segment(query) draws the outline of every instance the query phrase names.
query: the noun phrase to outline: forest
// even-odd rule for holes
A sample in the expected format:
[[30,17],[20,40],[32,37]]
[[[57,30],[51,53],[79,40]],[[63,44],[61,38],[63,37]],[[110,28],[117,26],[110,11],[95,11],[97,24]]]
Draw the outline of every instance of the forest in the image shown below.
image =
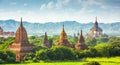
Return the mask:
[[[69,36],[68,37],[69,42],[73,45],[73,47],[71,48],[63,46],[56,46],[57,41],[58,43],[59,37],[60,36],[54,35],[52,36],[48,36],[49,42],[52,46],[52,48],[49,48],[43,47],[43,37],[45,36],[30,36],[28,37],[30,44],[36,45],[35,46],[35,47],[32,52],[28,54],[24,57],[24,61],[22,62],[40,62],[41,60],[46,62],[51,61],[67,61],[72,60],[77,61],[85,58],[89,58],[106,57],[106,58],[113,57],[119,57],[120,55],[120,37],[116,37],[100,38],[101,37],[97,38],[86,38],[85,41],[86,45],[88,45],[88,49],[84,50],[75,51],[74,46],[75,44],[77,44],[77,39],[79,38],[75,37]],[[10,37],[6,38],[0,38],[0,64],[3,63],[19,63],[15,61],[15,52],[13,52],[8,49],[7,50],[8,46],[9,45],[13,43],[15,38],[13,37]]]

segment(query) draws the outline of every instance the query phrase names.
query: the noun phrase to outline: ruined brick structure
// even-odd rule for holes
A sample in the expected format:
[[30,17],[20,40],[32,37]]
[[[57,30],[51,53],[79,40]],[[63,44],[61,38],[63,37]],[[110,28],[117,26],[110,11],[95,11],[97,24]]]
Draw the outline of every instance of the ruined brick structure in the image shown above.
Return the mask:
[[64,29],[64,25],[63,24],[62,32],[61,30],[59,41],[57,44],[57,46],[64,46],[71,47],[70,43],[68,41],[67,35]]
[[15,39],[14,43],[10,45],[9,45],[8,49],[14,51],[16,54],[16,61],[22,61],[24,57],[27,53],[31,52],[31,51],[34,47],[34,45],[29,44],[28,38],[27,37],[27,33],[24,27],[23,28],[22,19],[21,17],[21,22],[19,27],[16,32]]
[[50,44],[47,36],[47,35],[46,31],[44,37],[43,42],[43,46],[49,48],[53,47],[52,46],[52,44]]
[[88,47],[85,43],[85,42],[84,38],[82,34],[82,30],[81,29],[81,34],[79,35],[78,42],[75,46],[76,51],[77,50],[81,50],[88,49]]

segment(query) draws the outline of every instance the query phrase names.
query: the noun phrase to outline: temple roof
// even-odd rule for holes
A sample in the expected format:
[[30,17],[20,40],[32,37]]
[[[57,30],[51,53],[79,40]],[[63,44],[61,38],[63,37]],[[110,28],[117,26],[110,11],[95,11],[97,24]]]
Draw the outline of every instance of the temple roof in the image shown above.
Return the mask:
[[47,33],[45,31],[44,40],[48,40]]
[[64,24],[61,32],[60,35],[60,40],[67,39],[67,35],[64,29]]
[[60,41],[56,44],[59,45],[70,47],[71,46],[69,42],[68,43],[67,35],[64,29],[64,24],[62,30],[63,31],[61,31],[59,40]]
[[79,39],[78,38],[78,43],[83,43],[84,41],[84,39],[82,34],[82,30],[81,28],[81,33]]
[[20,43],[24,42],[25,43],[23,44],[28,43],[27,33],[22,23],[22,17],[21,19],[20,26],[18,28],[16,32],[15,41],[15,43],[19,43],[22,42]]
[[76,51],[77,50],[81,50],[88,49],[87,44],[86,46],[84,38],[82,34],[82,29],[81,32],[79,39],[78,37],[78,42],[75,46]]
[[94,26],[89,30],[96,31],[102,31],[102,30],[98,25],[97,18],[96,16]]

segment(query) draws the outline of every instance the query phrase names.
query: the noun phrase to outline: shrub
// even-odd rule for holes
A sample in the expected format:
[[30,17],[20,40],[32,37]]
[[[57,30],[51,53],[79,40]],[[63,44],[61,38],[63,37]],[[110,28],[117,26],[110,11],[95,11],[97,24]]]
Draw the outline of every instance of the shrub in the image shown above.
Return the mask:
[[55,53],[55,59],[53,60],[63,60],[64,59],[64,55],[62,51],[59,47],[60,46],[55,46],[50,49]]
[[55,60],[75,60],[76,59],[76,55],[73,49],[67,47],[61,46],[54,46],[56,47],[52,47],[51,49],[55,54]]
[[47,60],[48,58],[47,54],[47,50],[41,50],[37,51],[35,57],[37,58],[35,59],[42,60]]
[[6,60],[7,63],[12,63],[17,62],[14,60],[16,59],[12,57],[8,57]]
[[47,50],[47,55],[50,60],[55,60],[56,53],[51,50]]
[[91,61],[89,62],[88,62],[82,65],[100,65],[100,63],[95,61]]
[[34,60],[32,59],[36,56],[35,55],[34,53],[31,53],[27,54],[24,58],[25,61],[32,60]]
[[0,51],[0,59],[5,60],[7,58],[7,54],[5,52],[7,51],[2,50],[4,51]]
[[0,59],[0,64],[6,63],[4,60]]

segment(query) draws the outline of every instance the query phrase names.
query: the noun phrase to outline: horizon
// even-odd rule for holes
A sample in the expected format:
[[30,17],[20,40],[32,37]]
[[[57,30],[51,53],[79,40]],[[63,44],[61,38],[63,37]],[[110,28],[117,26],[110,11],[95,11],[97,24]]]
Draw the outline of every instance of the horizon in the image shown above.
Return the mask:
[[[34,23],[32,24],[36,23],[40,24],[53,23],[58,23],[71,22],[76,22],[82,24],[86,24],[93,23],[94,25],[95,21],[88,22],[84,22],[74,21],[70,20],[72,21],[68,20],[69,21],[65,20],[67,21],[63,21],[51,22],[53,21],[49,22],[34,22],[26,21],[22,20],[23,23],[27,22],[28,23]],[[101,23],[105,24],[118,23],[120,23],[120,21],[108,22],[102,22],[96,21],[100,24],[103,24]],[[1,21],[6,21],[11,20],[16,22],[20,22],[20,20],[18,21],[14,19],[8,19],[4,20],[0,20]]]
[[94,22],[97,15],[98,19],[98,22],[101,23],[109,23],[120,22],[120,12],[119,14],[120,8],[120,1],[118,0],[100,0],[69,0],[39,0],[35,1],[31,0],[0,0],[0,20],[5,20],[12,19],[18,21],[20,21],[20,17],[22,17],[24,22],[25,21],[32,23],[38,23],[55,22],[72,21],[76,21],[80,23],[85,23]]

